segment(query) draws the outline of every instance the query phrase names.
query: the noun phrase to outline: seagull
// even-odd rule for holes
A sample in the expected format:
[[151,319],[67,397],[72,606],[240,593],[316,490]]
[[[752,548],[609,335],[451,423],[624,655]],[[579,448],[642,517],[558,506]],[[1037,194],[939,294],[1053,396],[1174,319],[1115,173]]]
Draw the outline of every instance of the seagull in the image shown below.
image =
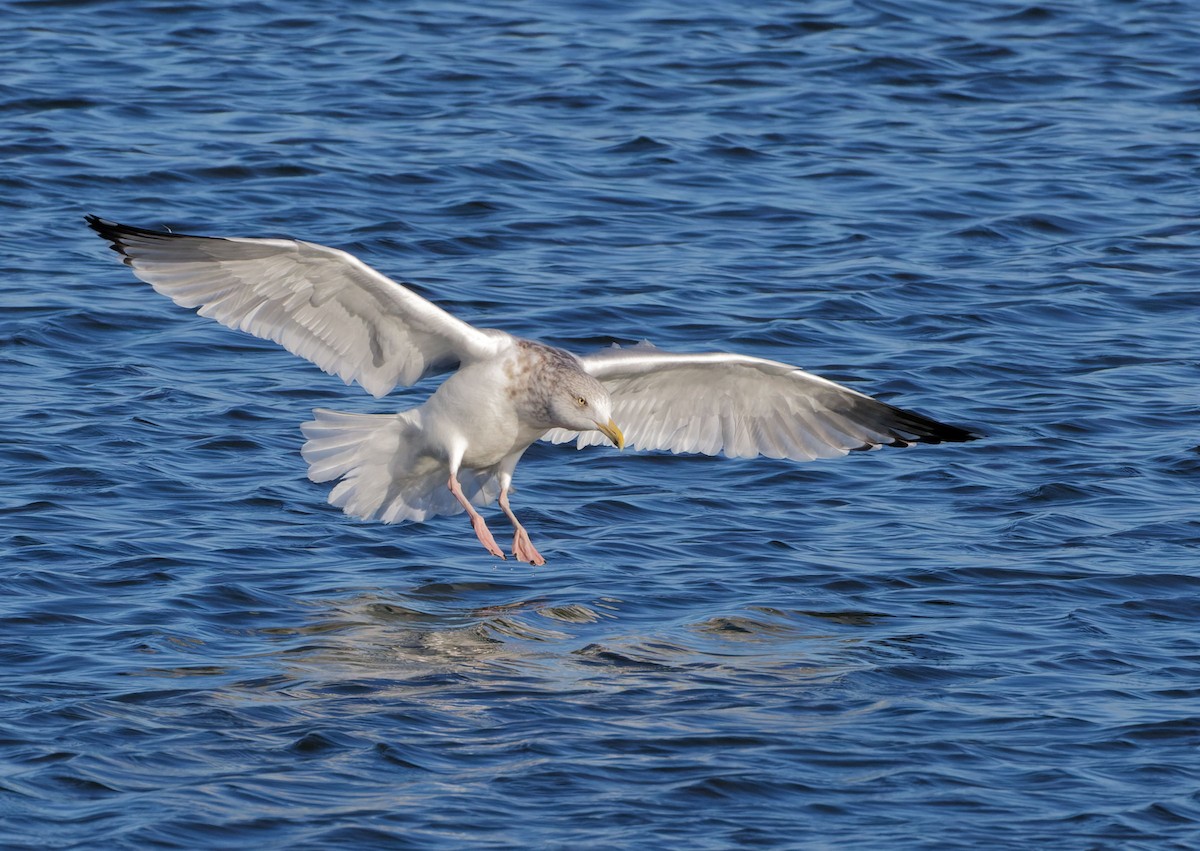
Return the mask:
[[473,327],[342,250],[294,239],[195,236],[128,226],[89,215],[86,220],[142,281],[177,304],[231,327],[275,342],[349,384],[356,382],[377,398],[432,374],[453,371],[423,404],[390,414],[359,414],[317,409],[301,429],[307,440],[301,451],[312,482],[335,482],[328,501],[355,518],[395,523],[466,512],[480,544],[495,557],[506,558],[477,507],[497,501],[513,528],[512,556],[535,566],[546,563],[509,504],[514,471],[524,452],[537,440],[649,450],[805,461],[882,447],[973,440],[974,433],[880,401],[787,364],[739,354],[667,352],[648,344],[611,348],[583,356],[499,330]]

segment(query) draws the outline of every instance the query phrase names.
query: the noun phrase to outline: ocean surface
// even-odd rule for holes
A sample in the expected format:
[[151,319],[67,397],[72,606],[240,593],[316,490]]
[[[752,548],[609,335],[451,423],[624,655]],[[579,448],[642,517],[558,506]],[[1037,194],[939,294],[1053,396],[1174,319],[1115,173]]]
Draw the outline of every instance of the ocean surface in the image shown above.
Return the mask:
[[[1194,2],[880,0],[797,2],[151,2],[0,2],[0,470],[0,845],[6,849],[385,848],[1194,848],[1200,845],[1200,11]],[[130,224],[212,235],[292,236],[349,250],[464,319],[583,351],[648,339],[664,349],[735,351],[794,363],[855,388],[987,435],[975,443],[885,450],[807,464],[534,445],[518,470],[515,506],[549,564],[540,568],[487,556],[462,516],[397,527],[346,519],[306,477],[299,426],[315,407],[383,413],[419,403],[436,379],[378,401],[278,348],[178,308],[137,280],[83,223],[87,212]],[[494,507],[486,515],[505,545],[509,527]]]

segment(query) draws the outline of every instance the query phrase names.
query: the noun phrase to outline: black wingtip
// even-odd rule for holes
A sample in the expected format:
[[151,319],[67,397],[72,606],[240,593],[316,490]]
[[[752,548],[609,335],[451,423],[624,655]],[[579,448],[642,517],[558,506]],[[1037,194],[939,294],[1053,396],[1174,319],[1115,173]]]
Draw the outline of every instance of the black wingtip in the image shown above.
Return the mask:
[[90,228],[100,235],[108,239],[111,234],[121,227],[117,223],[106,220],[98,216],[91,214],[86,214],[85,220]]
[[89,214],[84,217],[89,226],[99,234],[107,239],[118,238],[124,236],[135,236],[165,238],[177,238],[185,235],[163,230],[157,230],[122,224],[93,215]]
[[109,243],[111,249],[121,255],[126,263],[132,265],[132,259],[128,251],[130,238],[147,239],[174,239],[185,235],[159,230],[155,230],[120,224],[91,214],[86,214],[85,219],[89,227]]
[[86,214],[85,219],[89,227],[97,233],[107,239],[113,239],[122,232],[130,229],[118,223],[90,214]]
[[118,253],[129,263],[129,257],[123,237],[136,230],[102,218],[96,215],[88,214],[85,219],[89,227],[110,244],[110,249]]
[[892,410],[894,419],[891,425],[899,433],[900,443],[930,443],[928,444],[969,442],[982,438],[982,434],[963,428],[941,422],[909,410],[889,406]]

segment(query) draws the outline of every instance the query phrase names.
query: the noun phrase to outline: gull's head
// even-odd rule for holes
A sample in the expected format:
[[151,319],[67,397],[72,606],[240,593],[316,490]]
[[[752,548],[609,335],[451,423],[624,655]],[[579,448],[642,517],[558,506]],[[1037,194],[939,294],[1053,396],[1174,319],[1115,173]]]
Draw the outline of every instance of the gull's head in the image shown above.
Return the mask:
[[550,412],[556,426],[582,432],[591,431],[600,431],[619,449],[623,449],[625,444],[624,436],[612,417],[612,401],[610,395],[601,383],[591,376],[581,371],[565,373],[564,379],[558,386],[550,404]]

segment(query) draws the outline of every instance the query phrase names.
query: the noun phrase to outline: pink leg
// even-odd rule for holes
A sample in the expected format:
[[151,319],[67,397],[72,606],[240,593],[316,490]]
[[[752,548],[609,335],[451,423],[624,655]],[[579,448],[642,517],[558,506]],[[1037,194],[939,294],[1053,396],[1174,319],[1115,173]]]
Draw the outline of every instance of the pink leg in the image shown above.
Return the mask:
[[504,554],[495,541],[483,518],[465,497],[458,482],[456,473],[452,473],[449,480],[448,485],[451,492],[468,513],[474,530],[479,540],[490,553],[505,560]]
[[527,562],[535,566],[545,565],[545,560],[532,544],[524,527],[520,524],[510,506],[508,498],[508,487],[503,487],[499,499],[500,505],[511,522],[514,528],[513,555],[522,561]]

